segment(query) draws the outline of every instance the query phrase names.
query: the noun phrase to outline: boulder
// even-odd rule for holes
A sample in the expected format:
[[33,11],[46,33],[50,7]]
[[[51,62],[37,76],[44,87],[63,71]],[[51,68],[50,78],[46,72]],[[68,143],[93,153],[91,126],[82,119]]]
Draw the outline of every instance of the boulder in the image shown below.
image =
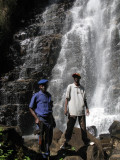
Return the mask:
[[63,132],[57,128],[55,128],[53,132],[53,141],[54,139],[57,143],[61,137],[61,134],[62,136]]
[[13,126],[9,127],[1,125],[0,124],[0,128],[1,136],[0,134],[1,138],[0,136],[0,141],[3,141],[5,145],[6,143],[11,145],[13,146],[18,145],[23,145],[24,139],[23,141],[22,134],[22,133],[19,127],[17,126]]
[[66,156],[68,157],[64,158],[64,160],[84,160],[78,156]]
[[116,154],[112,155],[109,159],[110,160],[120,160],[120,154]]
[[92,134],[92,135],[96,137],[97,135],[97,130],[96,126],[90,126],[88,127],[87,128],[88,132]]
[[92,146],[85,146],[81,138],[81,132],[80,128],[74,128],[71,140],[69,142],[70,145],[72,146],[70,150],[66,150],[60,149],[60,146],[64,143],[65,139],[65,133],[62,134],[61,133],[62,132],[57,129],[54,133],[54,136],[57,137],[58,136],[55,134],[59,134],[59,136],[58,137],[61,135],[61,136],[58,142],[54,137],[53,136],[53,141],[51,147],[51,152],[52,156],[55,155],[56,155],[57,158],[56,159],[73,160],[92,160],[96,159],[99,160],[103,160],[104,158],[102,147],[100,142],[101,141],[97,139],[92,135],[88,132],[88,138],[96,144]]
[[119,139],[120,139],[120,122],[118,121],[114,121],[109,128],[109,130],[111,137],[115,137]]
[[104,156],[106,159],[111,156],[112,152],[113,144],[112,143],[110,134],[100,134],[99,136],[101,143],[104,154]]

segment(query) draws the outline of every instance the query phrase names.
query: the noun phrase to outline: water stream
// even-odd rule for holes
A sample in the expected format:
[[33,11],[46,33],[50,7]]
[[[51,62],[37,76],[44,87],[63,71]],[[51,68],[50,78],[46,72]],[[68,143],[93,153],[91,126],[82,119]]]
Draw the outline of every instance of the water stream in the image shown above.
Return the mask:
[[[49,48],[49,45],[53,45],[49,38],[55,34],[57,36],[62,34],[61,49],[60,48],[59,43],[55,43],[51,51],[52,56],[60,54],[59,55],[57,62],[52,71],[51,79],[49,83],[49,90],[52,95],[54,103],[54,114],[56,121],[58,129],[59,127],[63,132],[66,128],[67,117],[64,116],[64,112],[65,94],[68,84],[73,83],[72,73],[79,72],[81,75],[81,83],[85,88],[87,96],[88,105],[90,110],[90,114],[87,118],[87,126],[95,125],[98,131],[98,135],[102,133],[107,133],[110,125],[115,120],[120,120],[120,97],[119,99],[120,91],[120,61],[119,63],[120,55],[120,18],[119,14],[120,6],[120,0],[76,0],[72,8],[68,11],[64,13],[64,9],[54,3],[61,0],[56,1],[51,0],[50,3],[51,5],[47,7],[44,13],[36,16],[35,22],[30,25],[25,30],[20,32],[17,36],[19,37],[24,35],[26,37],[20,40],[20,45],[25,53],[21,58],[22,63],[20,67],[20,71],[19,75],[18,82],[22,80],[24,82],[25,79],[30,79],[32,75],[36,75],[38,79],[41,74],[36,74],[42,71],[42,64],[44,67],[44,52],[47,53],[45,49]],[[7,103],[6,95],[3,100]],[[64,21],[65,16],[66,17],[65,24]],[[57,46],[56,50],[53,49]],[[43,75],[46,73],[42,73]],[[18,110],[19,113],[19,107]]]
[[[89,108],[90,108],[90,115],[87,119],[87,126],[95,125],[97,127],[98,133],[107,133],[109,127],[114,120],[120,120],[119,111],[120,113],[120,100],[117,85],[119,81],[119,76],[120,71],[118,67],[114,68],[118,58],[120,54],[118,54],[119,49],[113,49],[118,45],[115,38],[117,30],[119,30],[120,26],[117,22],[117,15],[116,13],[119,2],[118,0],[109,1],[111,0],[76,0],[73,7],[70,11],[72,24],[71,28],[63,35],[62,42],[62,46],[57,63],[52,71],[52,75],[49,89],[53,96],[54,104],[54,115],[56,119],[58,125],[61,130],[65,130],[66,126],[66,119],[64,115],[64,108],[65,94],[66,88],[68,84],[73,82],[71,75],[75,72],[79,72],[82,78],[81,82],[85,87],[87,95]],[[113,43],[116,43],[114,48]],[[118,37],[120,34],[118,31]]]

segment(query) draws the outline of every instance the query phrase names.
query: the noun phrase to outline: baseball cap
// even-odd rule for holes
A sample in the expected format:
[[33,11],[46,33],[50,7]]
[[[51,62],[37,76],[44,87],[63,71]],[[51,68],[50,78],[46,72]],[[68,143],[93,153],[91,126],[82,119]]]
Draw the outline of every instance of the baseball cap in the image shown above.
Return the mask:
[[42,79],[38,82],[39,86],[40,84],[44,84],[48,82],[48,80],[46,79]]
[[71,77],[80,77],[81,78],[80,74],[79,73],[75,73],[71,75],[73,76]]

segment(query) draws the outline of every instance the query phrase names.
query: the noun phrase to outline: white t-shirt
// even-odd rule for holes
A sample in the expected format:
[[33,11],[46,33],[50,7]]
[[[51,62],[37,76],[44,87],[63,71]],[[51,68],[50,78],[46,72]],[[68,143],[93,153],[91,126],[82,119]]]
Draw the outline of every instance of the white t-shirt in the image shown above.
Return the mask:
[[84,105],[85,93],[84,88],[80,85],[81,86],[76,86],[73,82],[73,84],[68,85],[66,93],[66,97],[68,100],[68,107],[69,113],[70,115],[79,116],[85,115],[85,103]]

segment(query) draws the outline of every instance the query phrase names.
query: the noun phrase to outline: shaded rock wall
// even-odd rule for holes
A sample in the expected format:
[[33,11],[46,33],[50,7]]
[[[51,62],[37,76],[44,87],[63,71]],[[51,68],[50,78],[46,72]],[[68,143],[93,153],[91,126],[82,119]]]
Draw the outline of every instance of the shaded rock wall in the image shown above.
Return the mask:
[[[49,6],[45,11],[40,9],[41,13],[35,12],[37,14],[28,21],[26,26],[21,28],[22,29],[14,34],[13,39],[13,43],[10,47],[10,56],[12,60],[13,64],[13,70],[12,70],[5,74],[5,76],[1,77],[0,86],[1,86],[0,93],[0,123],[8,126],[13,125],[18,125],[24,134],[32,133],[34,121],[32,117],[29,112],[28,107],[32,94],[38,90],[37,81],[41,78],[45,78],[49,79],[51,71],[55,64],[61,47],[61,38],[67,28],[63,28],[67,15],[70,13],[67,11],[74,3],[69,0],[65,0],[63,1],[56,1],[56,3],[52,3],[55,1],[50,1]],[[38,2],[39,6],[41,5],[41,2]],[[68,23],[71,23],[68,17]]]
[[0,3],[0,42],[0,57],[1,55],[0,62],[0,75],[9,71],[14,68],[14,64],[11,56],[10,55],[11,52],[9,47],[13,42],[13,34],[20,29],[20,28],[28,25],[28,20],[33,18],[34,17],[36,13],[41,13],[49,3],[49,0],[43,1],[45,0],[41,0],[41,4],[38,0],[8,0],[10,1],[4,0],[6,1],[1,0]]

